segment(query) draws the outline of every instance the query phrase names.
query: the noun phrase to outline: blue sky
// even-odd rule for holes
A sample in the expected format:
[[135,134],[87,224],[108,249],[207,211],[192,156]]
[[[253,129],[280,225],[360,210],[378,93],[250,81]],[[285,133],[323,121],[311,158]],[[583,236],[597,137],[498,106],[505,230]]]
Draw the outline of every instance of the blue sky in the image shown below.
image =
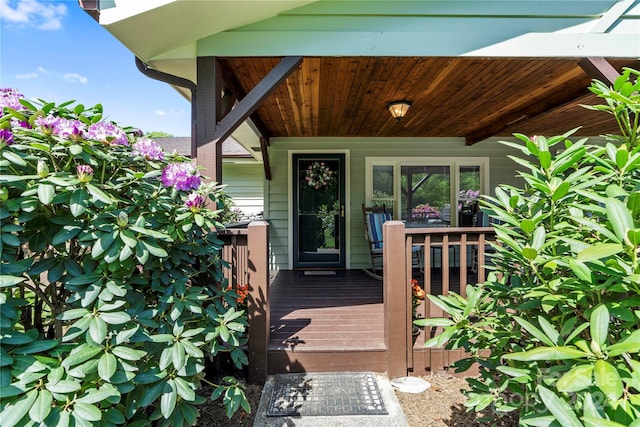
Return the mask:
[[162,131],[177,136],[190,136],[190,104],[167,84],[149,78],[140,73],[136,67],[133,54],[81,9],[76,0],[0,0],[0,87],[10,87],[18,90],[29,99],[39,98],[57,103],[73,100],[88,106],[99,103],[103,105],[106,118],[124,126],[128,125],[138,127],[145,132]]

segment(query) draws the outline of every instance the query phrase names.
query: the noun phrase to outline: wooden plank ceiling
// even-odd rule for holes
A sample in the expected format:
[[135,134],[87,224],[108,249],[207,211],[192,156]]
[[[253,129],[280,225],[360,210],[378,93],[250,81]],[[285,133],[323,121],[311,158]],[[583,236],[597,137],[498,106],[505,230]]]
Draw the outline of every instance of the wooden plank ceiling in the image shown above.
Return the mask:
[[[517,132],[528,134],[556,135],[581,125],[580,135],[599,135],[618,131],[615,122],[606,114],[588,110],[579,105],[599,103],[598,99],[588,90],[591,79],[579,65],[579,59],[432,57],[305,57],[301,66],[259,107],[256,118],[268,138],[275,137],[464,137],[469,145],[493,136],[505,137]],[[219,58],[229,82],[240,98],[250,91],[282,58]],[[394,120],[386,109],[387,101],[405,99],[414,103],[406,117],[399,121]],[[636,59],[611,59],[610,63],[619,71],[626,65],[638,69],[640,62]]]

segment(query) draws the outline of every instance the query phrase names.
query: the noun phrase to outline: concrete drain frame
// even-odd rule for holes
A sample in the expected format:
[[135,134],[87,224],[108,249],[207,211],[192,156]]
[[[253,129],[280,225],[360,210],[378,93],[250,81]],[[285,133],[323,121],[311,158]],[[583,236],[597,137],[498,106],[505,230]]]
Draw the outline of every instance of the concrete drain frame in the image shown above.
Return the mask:
[[283,374],[275,375],[273,391],[271,395],[266,413],[267,417],[301,416],[388,415],[374,372],[337,372],[335,373],[317,373]]

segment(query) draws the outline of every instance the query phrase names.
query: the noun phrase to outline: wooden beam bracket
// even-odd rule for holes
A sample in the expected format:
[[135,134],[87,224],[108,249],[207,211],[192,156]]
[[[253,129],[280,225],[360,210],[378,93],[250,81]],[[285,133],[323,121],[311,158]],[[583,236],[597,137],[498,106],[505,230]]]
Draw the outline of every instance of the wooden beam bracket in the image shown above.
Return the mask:
[[609,85],[613,85],[615,81],[620,75],[617,71],[605,58],[599,57],[588,57],[579,61],[580,66],[590,78],[599,80]]

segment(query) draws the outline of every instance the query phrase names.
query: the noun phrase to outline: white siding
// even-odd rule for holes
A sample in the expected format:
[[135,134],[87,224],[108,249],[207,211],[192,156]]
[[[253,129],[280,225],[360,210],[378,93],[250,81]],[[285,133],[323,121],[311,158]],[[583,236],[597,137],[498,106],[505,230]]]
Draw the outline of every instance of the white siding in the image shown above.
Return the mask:
[[225,185],[225,192],[233,198],[236,207],[240,209],[247,215],[254,215],[264,211],[264,170],[262,164],[247,164],[229,163],[223,165],[223,182]]

